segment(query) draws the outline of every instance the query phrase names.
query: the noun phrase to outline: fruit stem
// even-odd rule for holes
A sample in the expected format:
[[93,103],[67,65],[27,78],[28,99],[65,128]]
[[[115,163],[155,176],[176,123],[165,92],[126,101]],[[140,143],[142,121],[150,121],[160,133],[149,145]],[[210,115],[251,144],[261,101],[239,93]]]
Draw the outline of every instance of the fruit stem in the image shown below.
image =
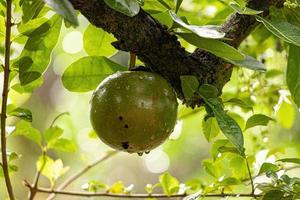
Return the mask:
[[135,67],[136,61],[136,54],[132,52],[130,52],[129,68],[129,70],[131,70]]

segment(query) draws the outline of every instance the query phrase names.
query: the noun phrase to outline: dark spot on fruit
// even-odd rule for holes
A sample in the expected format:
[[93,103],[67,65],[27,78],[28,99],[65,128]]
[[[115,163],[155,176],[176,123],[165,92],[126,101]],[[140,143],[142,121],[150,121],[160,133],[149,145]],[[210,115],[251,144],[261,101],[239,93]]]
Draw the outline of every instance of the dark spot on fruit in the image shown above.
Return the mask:
[[144,107],[144,102],[141,102],[141,107]]
[[121,116],[119,116],[119,120],[123,120],[123,117]]
[[125,123],[124,128],[128,128],[130,127],[126,124]]
[[124,149],[128,149],[129,147],[129,146],[128,142],[124,142],[123,141],[122,146]]

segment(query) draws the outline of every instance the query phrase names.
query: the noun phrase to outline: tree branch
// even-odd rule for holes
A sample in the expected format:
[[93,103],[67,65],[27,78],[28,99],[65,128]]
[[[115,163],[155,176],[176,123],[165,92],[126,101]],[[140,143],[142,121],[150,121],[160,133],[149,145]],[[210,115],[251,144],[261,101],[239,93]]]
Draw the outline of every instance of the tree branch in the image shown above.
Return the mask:
[[4,73],[3,88],[2,95],[1,118],[1,143],[2,163],[2,167],[5,181],[7,190],[10,200],[14,200],[15,198],[14,197],[13,190],[11,182],[9,175],[9,166],[7,158],[6,145],[6,120],[7,104],[9,89],[9,85],[10,65],[10,61],[11,39],[11,30],[12,24],[11,20],[12,10],[12,2],[11,0],[7,0],[6,3],[6,25],[5,46],[5,56]]
[[[159,194],[122,194],[102,193],[98,192],[98,193],[85,192],[71,191],[66,191],[54,190],[46,188],[40,188],[42,187],[37,188],[33,188],[29,183],[25,181],[24,183],[26,187],[27,187],[31,190],[35,190],[35,192],[44,193],[54,193],[60,195],[76,196],[91,197],[102,197],[123,198],[169,198],[184,197],[189,196],[186,194],[177,194],[173,195]],[[251,194],[239,194],[229,193],[225,193],[223,194],[200,194],[199,197],[238,197],[236,198],[245,197],[261,197],[260,193],[259,195]]]
[[[106,31],[114,34],[118,41],[113,44],[116,48],[121,50],[135,53],[142,62],[153,71],[159,73],[169,81],[177,93],[178,98],[184,100],[181,85],[180,76],[185,75],[193,75],[197,77],[200,84],[208,83],[216,86],[221,92],[223,87],[230,79],[232,68],[229,64],[209,53],[198,49],[192,54],[185,51],[178,41],[176,36],[168,31],[166,27],[160,24],[142,9],[140,10],[139,14],[133,17],[128,17],[120,13],[113,10],[106,5],[104,1],[94,0],[85,1],[83,0],[69,0],[77,10],[78,10],[94,25],[102,28]],[[245,15],[234,14],[222,25],[222,30],[226,33],[226,37],[231,38],[230,44],[236,47],[245,39],[258,24],[254,17]],[[268,10],[270,6],[283,7],[283,0],[249,0],[248,7],[264,11],[264,16],[268,16]],[[189,106],[193,106],[201,104],[201,97],[196,97],[189,102],[183,101]]]
[[[118,153],[117,151],[110,151],[112,152],[108,152],[107,154],[100,158],[88,165],[87,166],[76,173],[68,178],[68,179],[59,186],[56,189],[60,191],[64,189],[72,183],[89,170],[100,163],[101,163],[110,158]],[[52,200],[55,196],[55,194],[51,194],[47,199],[48,200]]]

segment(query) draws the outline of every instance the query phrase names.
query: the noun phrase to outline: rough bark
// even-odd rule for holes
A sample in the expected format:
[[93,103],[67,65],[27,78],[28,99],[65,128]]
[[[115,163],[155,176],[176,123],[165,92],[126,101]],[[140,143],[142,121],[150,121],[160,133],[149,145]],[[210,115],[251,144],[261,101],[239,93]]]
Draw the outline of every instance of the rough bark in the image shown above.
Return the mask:
[[[181,85],[180,76],[185,75],[193,75],[197,77],[200,84],[208,83],[216,86],[221,92],[223,87],[230,79],[232,69],[231,65],[211,54],[202,50],[198,49],[192,54],[185,51],[178,41],[176,36],[167,31],[166,27],[162,25],[154,19],[142,9],[139,14],[133,17],[128,17],[108,7],[103,0],[70,0],[74,7],[78,10],[94,25],[102,28],[106,31],[114,34],[118,41],[113,44],[119,50],[134,52],[138,57],[148,67],[153,71],[160,74],[167,79],[176,91],[178,98],[184,101],[189,106],[193,106],[201,104],[201,97],[195,96],[191,101],[185,101],[182,91]],[[228,43],[233,46],[238,47],[241,42],[245,39],[258,24],[254,17],[245,15],[234,14],[222,25],[222,31],[226,32],[226,37],[231,39]],[[264,11],[263,15],[267,17],[270,6],[282,7],[284,0],[249,0],[248,7],[255,9]]]

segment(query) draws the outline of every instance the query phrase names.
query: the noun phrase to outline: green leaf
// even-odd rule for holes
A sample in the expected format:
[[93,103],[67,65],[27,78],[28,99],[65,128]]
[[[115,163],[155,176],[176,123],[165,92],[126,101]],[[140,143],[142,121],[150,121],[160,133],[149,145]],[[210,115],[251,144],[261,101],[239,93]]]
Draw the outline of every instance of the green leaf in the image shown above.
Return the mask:
[[267,70],[266,69],[265,65],[254,58],[250,56],[246,55],[244,59],[242,60],[238,60],[224,59],[231,63],[239,67],[242,67],[247,68],[251,70],[255,70],[263,72]]
[[206,172],[212,176],[216,178],[220,178],[220,177],[222,173],[222,170],[221,172],[219,165],[218,167],[218,163],[214,162],[209,159],[205,159],[207,160],[203,160],[202,163],[203,166]]
[[236,178],[232,177],[227,177],[229,178],[226,178],[218,183],[217,184],[217,185],[222,186],[227,186],[238,185],[242,182]]
[[13,105],[9,105],[8,108],[7,114],[10,116],[14,116],[29,122],[32,122],[32,114],[30,110],[25,108],[15,108],[15,106]]
[[233,47],[223,42],[217,40],[204,38],[198,36],[198,35],[191,33],[177,33],[178,35],[191,44],[199,48],[210,52],[214,54],[219,57],[230,60],[236,60],[234,61],[246,59],[245,58],[245,56],[236,49]]
[[253,127],[258,126],[267,126],[270,121],[275,121],[274,119],[262,114],[256,114],[252,116],[247,120],[245,130],[246,130]]
[[118,71],[122,71],[126,70],[126,68],[112,61],[105,57],[93,56],[89,56],[80,59],[71,64],[63,73],[62,80],[64,87],[70,91],[75,92],[87,92],[93,90],[98,86],[100,82],[108,76]]
[[277,113],[277,117],[278,121],[284,128],[289,129],[293,127],[296,115],[296,112],[293,105],[284,101],[281,104],[279,109]]
[[26,85],[22,86],[22,85],[18,83],[12,86],[11,88],[17,92],[21,94],[25,93],[29,93],[33,91],[35,89],[39,87],[43,84],[43,78],[41,77],[36,80]]
[[278,166],[271,163],[263,163],[261,167],[260,168],[258,175],[263,174],[267,172],[271,171],[275,172],[279,170],[279,167]]
[[102,29],[94,26],[90,24],[85,31],[83,36],[84,48],[88,55],[95,56],[109,56],[113,55],[116,51],[116,50],[111,44],[112,42],[116,40],[113,35],[106,32]]
[[237,13],[247,15],[256,15],[261,13],[264,11],[260,11],[254,10],[250,8],[245,7],[241,7],[238,3],[234,2],[230,2],[229,5],[232,9],[234,9]]
[[169,29],[170,28],[172,27],[174,22],[173,21],[173,20],[169,14],[169,11],[164,11],[166,12],[162,12],[151,14],[152,18],[153,17],[157,20],[162,24],[166,25]]
[[29,36],[39,27],[44,24],[48,21],[48,19],[44,17],[40,17],[42,18],[36,18],[29,21],[27,23],[18,25],[18,31],[22,34],[28,36]]
[[179,182],[176,178],[172,176],[168,173],[165,173],[159,177],[159,182],[160,182],[164,192],[166,194],[169,196],[173,194],[176,194],[179,190]]
[[163,0],[157,0],[162,6],[169,10],[173,9],[167,4],[169,3],[167,3]]
[[210,153],[213,159],[216,160],[218,156],[218,155],[220,152],[220,147],[229,146],[227,147],[232,147],[232,143],[230,143],[230,141],[226,139],[218,139],[220,140],[216,140],[213,144],[210,150]]
[[280,190],[272,190],[267,192],[266,193],[262,198],[262,200],[282,200],[283,196],[284,196],[284,192]]
[[240,156],[234,156],[230,161],[229,165],[232,170],[233,176],[240,179],[248,178],[248,174],[246,161],[245,158],[244,158]]
[[56,140],[51,141],[53,142],[48,143],[47,148],[52,149],[57,151],[68,152],[76,152],[77,148],[74,142],[68,139],[62,138],[60,138]]
[[210,140],[217,136],[220,131],[217,121],[215,117],[211,117],[206,120],[203,120],[202,123],[202,127],[204,135],[208,142],[212,141]]
[[86,190],[90,192],[97,192],[102,189],[109,189],[108,185],[107,185],[95,180],[90,181],[88,182],[88,186],[87,188],[83,188]]
[[132,17],[138,14],[140,10],[140,8],[139,3],[135,0],[104,0],[104,1],[109,7],[113,9],[130,17]]
[[78,22],[77,16],[73,7],[71,3],[67,0],[44,0],[45,3],[49,6],[57,13],[61,15],[61,16],[75,27],[78,26],[79,23]]
[[248,110],[253,110],[253,107],[242,100],[237,98],[233,98],[231,99],[230,99],[224,102],[225,103],[229,103],[240,107]]
[[23,13],[22,18],[22,23],[26,23],[37,16],[44,6],[44,2],[41,0],[25,0],[20,2],[20,5],[21,3]]
[[300,108],[300,47],[298,46],[290,45],[289,50],[288,59],[288,63],[286,76],[287,84],[291,93],[293,99],[297,106]]
[[184,0],[176,0],[176,4],[175,13],[177,13],[183,1]]
[[209,84],[202,84],[199,89],[199,91],[204,97],[208,99],[211,98],[217,98],[219,94],[219,93],[218,89],[214,86]]
[[180,76],[182,89],[185,97],[187,99],[191,99],[196,91],[198,90],[199,83],[198,79],[194,76]]
[[243,156],[244,152],[244,140],[243,135],[241,129],[234,119],[233,119],[224,111],[222,103],[217,99],[215,98],[206,99],[203,95],[202,97],[205,102],[212,110],[220,128],[223,133],[229,140],[238,150]]
[[17,136],[23,136],[35,142],[36,144],[41,145],[41,137],[40,132],[36,129],[32,127],[31,123],[24,121],[20,121],[16,126],[15,130],[13,131],[12,135]]
[[[217,39],[221,39],[224,38],[225,35],[226,34],[218,30],[219,28],[220,27],[212,26],[208,26],[210,25],[205,26],[201,26],[189,25],[187,24],[178,17],[173,11],[169,10],[170,15],[174,21],[175,22],[182,27],[194,33],[193,35],[197,36],[201,38]],[[185,34],[183,33],[178,34],[181,36],[181,34]],[[184,36],[183,38],[185,39]],[[196,44],[195,46],[197,46]]]
[[19,76],[19,78],[21,86],[27,85],[28,84],[36,80],[41,77],[41,73],[39,72],[34,71],[30,71],[28,72],[20,73]]
[[300,46],[300,28],[288,22],[284,21],[274,21],[268,20],[258,16],[256,16],[257,20],[263,23],[268,30],[273,33],[273,34],[286,42],[299,46]]
[[63,132],[63,129],[60,128],[56,126],[52,127],[51,127],[45,130],[43,134],[44,136],[44,138],[47,144],[48,143],[55,141],[61,136],[62,136]]
[[54,161],[53,159],[47,156],[40,156],[36,164],[37,170],[41,172],[41,174],[48,178],[51,184],[51,186],[53,186],[57,179],[67,172],[69,169],[69,167],[64,167],[61,159],[58,159]]
[[[40,30],[50,26],[50,29],[46,33],[39,35],[39,34],[29,37],[21,54],[17,60],[15,60],[14,64],[21,62],[20,66],[20,71],[19,78],[21,82],[21,86],[28,85],[32,82],[38,81],[41,75],[46,69],[50,61],[50,58],[52,51],[56,44],[59,36],[62,21],[60,17],[55,14],[52,18],[35,30],[36,31],[40,31]],[[33,88],[34,89],[36,85],[32,84]],[[24,64],[28,64],[25,67]],[[24,57],[26,60],[24,61]]]
[[277,160],[278,161],[292,163],[296,164],[300,164],[300,159],[298,158],[286,158]]

